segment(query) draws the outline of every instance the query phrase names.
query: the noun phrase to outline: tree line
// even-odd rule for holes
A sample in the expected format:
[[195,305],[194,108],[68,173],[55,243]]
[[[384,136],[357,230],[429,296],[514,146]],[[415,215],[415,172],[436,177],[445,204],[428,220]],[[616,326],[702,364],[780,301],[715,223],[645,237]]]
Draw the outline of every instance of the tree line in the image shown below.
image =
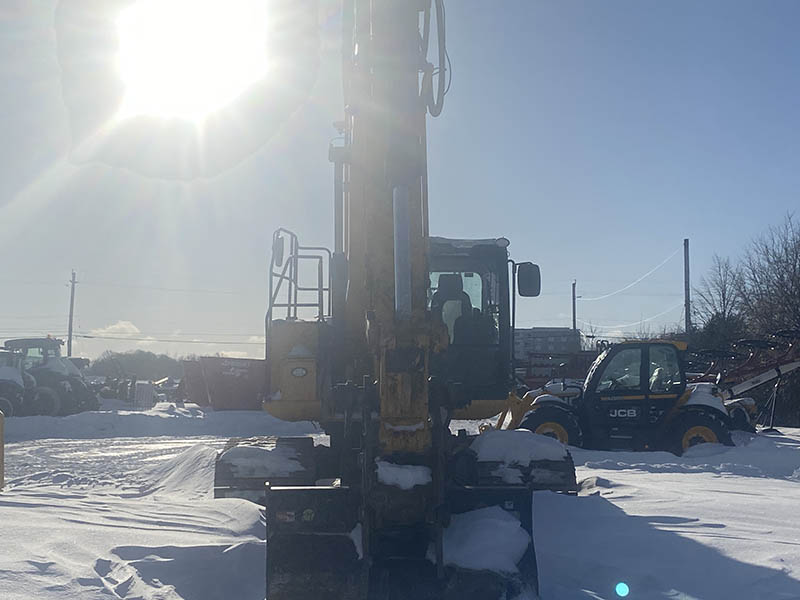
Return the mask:
[[695,288],[694,319],[698,326],[689,338],[692,345],[710,348],[730,348],[737,340],[748,337],[765,339],[779,331],[796,330],[800,336],[800,224],[789,214],[781,225],[772,227],[750,243],[738,261],[717,255],[713,255],[711,268]]
[[[737,350],[736,342],[745,338],[772,341],[785,347],[787,343],[800,344],[800,225],[793,215],[789,213],[780,225],[771,227],[763,234],[752,240],[738,260],[713,255],[711,268],[696,287],[693,315],[696,326],[687,336],[691,349]],[[776,410],[778,424],[800,426],[800,377],[796,371],[783,380]],[[754,394],[760,401],[771,390],[761,389]]]
[[150,351],[137,350],[126,352],[119,352],[105,351],[95,360],[91,363],[87,371],[91,375],[103,376],[111,378],[153,380],[157,380],[167,377],[178,379],[183,378],[183,367],[180,359],[173,358],[165,354],[156,354]]

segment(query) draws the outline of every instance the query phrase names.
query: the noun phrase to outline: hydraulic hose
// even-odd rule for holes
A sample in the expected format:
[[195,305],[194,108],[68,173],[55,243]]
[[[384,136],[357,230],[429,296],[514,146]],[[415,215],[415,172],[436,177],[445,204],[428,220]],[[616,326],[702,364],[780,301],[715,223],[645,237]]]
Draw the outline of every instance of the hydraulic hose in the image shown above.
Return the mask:
[[[426,69],[423,79],[421,94],[432,117],[437,117],[441,114],[444,104],[444,98],[446,91],[446,74],[448,58],[446,48],[446,18],[444,0],[432,0],[436,13],[437,36],[438,46],[438,67],[434,69],[431,65]],[[427,55],[430,40],[431,22],[431,7],[429,3],[425,10],[422,43],[423,56]],[[437,75],[437,89],[435,93],[433,87],[433,76]]]

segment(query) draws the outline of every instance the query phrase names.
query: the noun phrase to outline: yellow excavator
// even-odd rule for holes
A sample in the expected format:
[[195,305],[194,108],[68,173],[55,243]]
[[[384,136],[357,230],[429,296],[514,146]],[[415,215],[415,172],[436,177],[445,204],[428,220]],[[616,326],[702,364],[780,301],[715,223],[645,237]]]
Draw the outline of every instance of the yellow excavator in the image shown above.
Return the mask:
[[[558,441],[523,430],[468,435],[467,430],[451,431],[454,418],[484,418],[499,413],[515,389],[512,365],[515,297],[540,294],[539,266],[510,260],[507,239],[460,240],[429,236],[425,116],[441,114],[447,80],[444,0],[343,0],[343,81],[345,117],[338,125],[343,142],[329,150],[334,169],[334,250],[301,244],[297,234],[282,228],[273,234],[266,330],[267,385],[263,408],[280,419],[318,421],[330,440],[322,444],[309,437],[235,439],[217,458],[215,497],[246,497],[267,506],[267,597],[271,600],[389,598],[495,600],[539,591],[532,523],[532,490],[572,491],[576,489],[573,458]],[[511,549],[510,562],[493,566],[485,551],[487,523],[503,553]],[[437,40],[438,67],[427,62],[428,46]]]

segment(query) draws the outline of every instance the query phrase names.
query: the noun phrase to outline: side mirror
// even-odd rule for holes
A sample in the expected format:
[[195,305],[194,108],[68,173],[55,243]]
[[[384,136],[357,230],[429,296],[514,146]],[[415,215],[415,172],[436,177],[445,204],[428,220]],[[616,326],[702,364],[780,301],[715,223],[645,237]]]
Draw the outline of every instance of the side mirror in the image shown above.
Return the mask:
[[517,289],[520,296],[527,297],[535,297],[540,295],[541,289],[541,276],[539,266],[530,262],[526,262],[517,264]]
[[274,237],[273,242],[272,250],[273,260],[274,264],[279,267],[283,265],[284,257],[284,239],[281,235]]

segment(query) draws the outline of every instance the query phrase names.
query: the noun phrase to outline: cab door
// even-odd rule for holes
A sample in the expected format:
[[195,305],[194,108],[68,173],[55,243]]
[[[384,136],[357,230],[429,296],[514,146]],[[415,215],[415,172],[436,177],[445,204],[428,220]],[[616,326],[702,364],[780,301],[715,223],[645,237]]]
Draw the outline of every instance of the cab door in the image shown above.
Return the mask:
[[584,401],[584,417],[589,423],[593,446],[600,448],[635,448],[639,443],[639,433],[646,422],[646,401],[648,389],[647,385],[646,346],[642,344],[625,344],[612,347],[595,375],[590,378]]
[[684,368],[677,349],[675,345],[667,343],[656,343],[647,345],[647,383],[646,398],[647,404],[646,425],[650,430],[651,434],[645,444],[651,447],[658,441],[658,433],[662,431],[662,426],[668,414],[679,402],[685,393],[687,385]]

